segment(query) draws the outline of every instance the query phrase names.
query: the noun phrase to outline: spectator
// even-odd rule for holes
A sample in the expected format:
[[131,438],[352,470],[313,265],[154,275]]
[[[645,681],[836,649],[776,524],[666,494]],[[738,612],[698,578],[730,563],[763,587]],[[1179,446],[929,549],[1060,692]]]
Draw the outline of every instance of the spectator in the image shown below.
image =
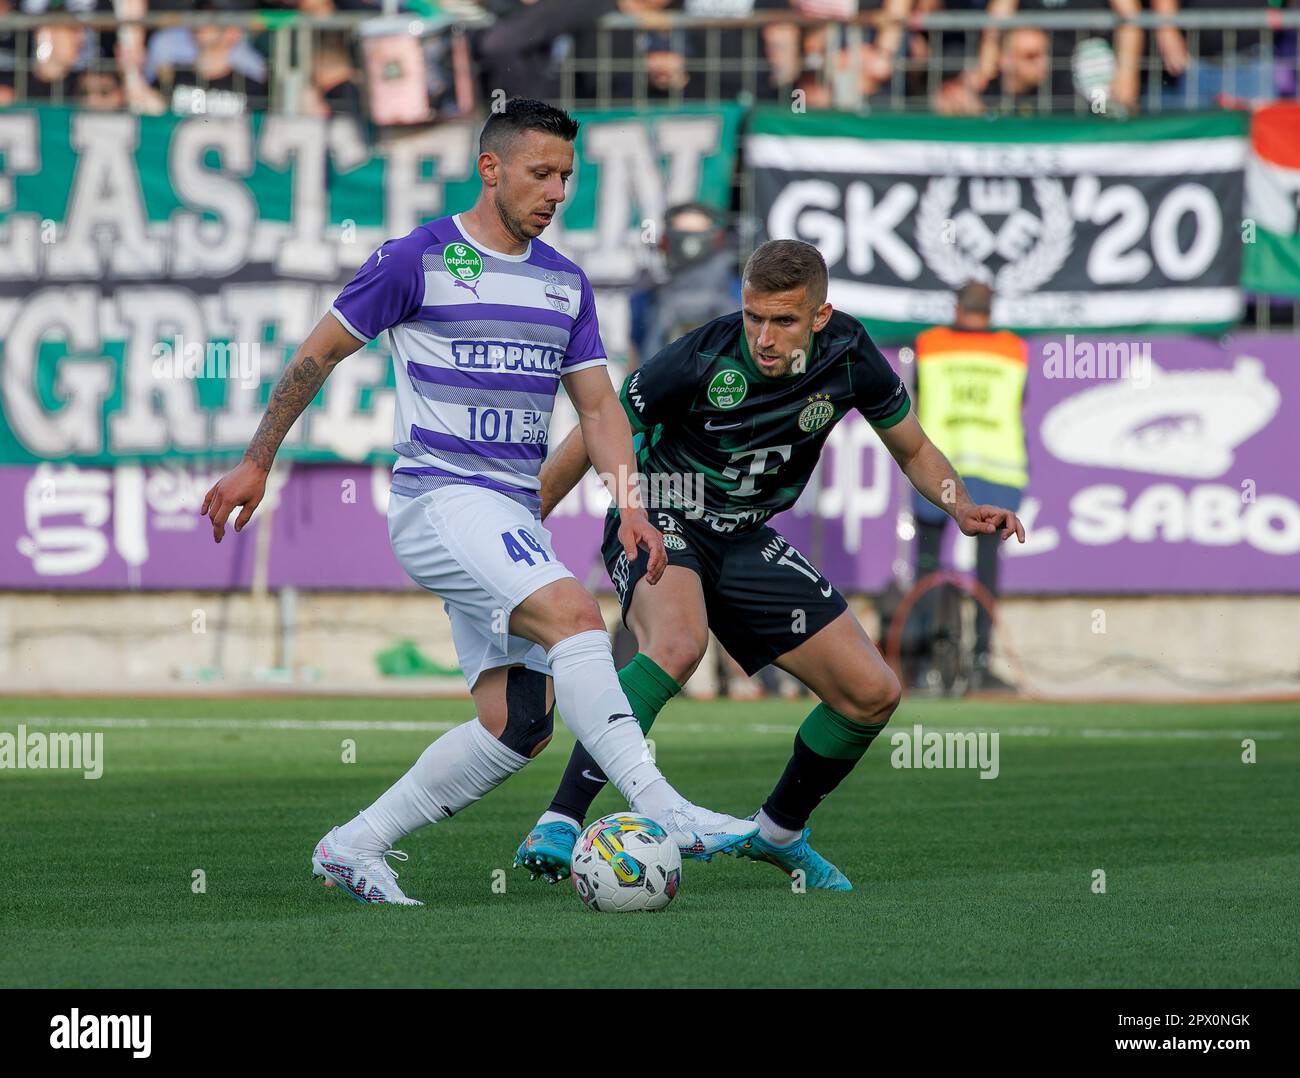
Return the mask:
[[[687,34],[686,56],[704,57],[708,70],[698,72],[696,97],[731,101],[742,96],[759,101],[789,100],[789,93],[796,85],[801,69],[799,26],[793,23],[765,22],[760,29],[701,28]],[[685,14],[702,19],[743,19],[769,11],[791,11],[791,0],[684,0]],[[748,57],[757,59],[757,70],[748,73],[744,68]],[[757,43],[751,39],[754,34],[760,35]]]
[[1053,103],[1063,95],[1067,101],[1072,97],[1068,72],[1051,72],[1048,35],[1040,29],[1018,28],[1008,32],[1002,45],[996,77],[986,82],[975,67],[943,83],[934,101],[935,111],[948,115],[982,115],[988,110],[1005,113],[1029,113],[1049,111]]
[[[905,26],[915,0],[790,0],[791,9],[806,17],[827,19],[826,23],[810,26],[770,27],[767,33],[769,56],[774,68],[783,74],[777,81],[783,84],[789,80],[786,70],[790,60],[790,42],[787,36],[791,30],[799,36],[802,66],[794,81],[805,93],[805,104],[810,107],[853,106],[888,87],[899,60],[904,57]],[[878,23],[868,39],[861,44],[855,56],[849,46],[849,34],[841,22],[861,12],[875,12]]]
[[476,37],[473,43],[479,64],[480,81],[484,97],[490,102],[497,91],[501,100],[517,96],[540,97],[548,100],[560,96],[559,64],[572,46],[572,35],[590,27],[597,18],[616,9],[615,0],[597,0],[593,3],[578,4],[567,0],[496,0],[490,6],[498,16],[496,24]]
[[[978,68],[994,74],[999,66],[1000,41],[998,31],[990,27],[980,30],[932,30],[924,35],[913,35],[910,51],[919,66],[935,70],[940,83],[956,78],[969,66],[968,58],[978,56],[982,58]],[[984,13],[989,0],[917,0],[915,11],[923,15],[938,12]],[[917,80],[925,86],[928,91],[929,81],[928,77]]]
[[642,277],[628,298],[631,320],[629,369],[633,368],[691,329],[738,308],[740,293],[738,254],[726,214],[702,203],[683,203],[667,210],[658,249],[662,263]]
[[605,99],[625,101],[672,97],[704,99],[709,89],[702,72],[692,70],[688,60],[695,52],[691,35],[683,29],[670,29],[665,13],[675,0],[617,0],[611,9],[601,4],[600,15],[612,10],[635,18],[640,25],[635,30],[607,32],[602,43],[590,16],[585,30],[574,38],[574,54],[580,63],[575,95],[583,99]]
[[[1099,110],[1089,102],[1094,111],[1119,112],[1135,109],[1138,103],[1143,32],[1136,26],[1122,26],[1113,34],[1114,70]],[[1106,40],[1104,36],[1075,31],[1054,31],[1047,36],[1053,107],[1059,109],[1073,107],[1080,110],[1085,107],[1072,91],[1073,79],[1069,77],[1071,66],[1089,56],[1088,39]],[[1064,0],[988,0],[987,13],[991,16],[1001,17],[1023,12],[1066,10]],[[1140,0],[1069,0],[1069,11],[1109,9],[1121,17],[1129,18],[1141,12]],[[981,48],[979,75],[987,82],[999,75],[995,67],[1001,54],[1004,59],[1006,50],[991,48],[992,37]]]
[[[188,27],[172,27],[156,31],[149,36],[142,74],[148,83],[170,86],[176,73],[192,72],[199,60],[200,46],[197,32]],[[228,38],[233,31],[234,44],[221,50],[225,55],[224,64],[230,71],[255,84],[264,84],[268,76],[266,59],[237,27],[224,27]],[[198,0],[193,10],[217,12],[233,12],[249,10],[240,0]],[[149,0],[151,10],[157,7],[158,0]]]
[[124,109],[127,103],[122,81],[117,73],[109,71],[86,71],[79,77],[79,103],[83,108],[100,111],[118,111]]
[[352,51],[345,37],[335,34],[322,35],[314,50],[311,77],[305,91],[305,112],[324,118],[336,115],[360,116],[363,111],[360,84],[360,72],[353,62]]
[[[1164,82],[1158,93],[1162,108],[1204,109],[1219,106],[1242,107],[1274,100],[1277,96],[1273,58],[1267,51],[1263,30],[1194,30],[1189,33],[1197,48],[1195,58],[1189,51],[1186,34],[1177,27],[1165,26],[1156,31],[1156,42],[1163,68]],[[1181,11],[1222,10],[1228,6],[1224,0],[1150,0],[1151,9],[1158,14],[1175,15]]]
[[[158,44],[160,38],[172,31],[161,31],[150,39],[145,74],[152,81],[155,77],[175,113],[225,116],[240,115],[252,108],[266,108],[269,96],[265,59],[249,45],[242,30],[237,26],[214,23],[193,28],[180,28],[183,36],[173,36]],[[198,10],[217,12],[246,10],[240,0],[199,0]]]
[[18,84],[23,102],[41,103],[70,104],[74,101],[73,87],[69,77],[83,68],[83,48],[86,38],[85,29],[78,24],[58,23],[38,27],[32,36],[32,58],[24,85]]
[[661,32],[651,32],[640,39],[639,48],[644,62],[649,98],[683,97],[689,85],[693,91],[692,97],[702,97],[704,92],[703,79],[697,71],[692,85],[692,72],[688,71],[687,52],[691,51],[686,32],[672,34]]
[[[15,36],[12,31],[0,30],[0,107],[11,104],[15,97],[14,85],[17,50]],[[0,0],[0,17],[12,12],[12,0]]]
[[[916,343],[917,381],[915,395],[918,419],[937,447],[947,457],[977,503],[991,503],[1017,511],[1028,476],[1022,411],[1029,356],[1024,340],[1009,331],[990,332],[993,291],[987,284],[971,281],[958,290],[953,327],[934,327],[919,334]],[[914,514],[917,528],[916,571],[918,580],[938,570],[943,533],[950,518],[945,512],[914,492]],[[980,604],[976,614],[973,683],[974,690],[1015,691],[991,671],[992,622],[988,611]],[[1000,538],[997,534],[977,536],[977,581],[993,599],[998,596]],[[929,592],[917,606],[917,619],[927,627],[941,602],[939,592]],[[923,671],[917,680],[923,684],[930,679]]]

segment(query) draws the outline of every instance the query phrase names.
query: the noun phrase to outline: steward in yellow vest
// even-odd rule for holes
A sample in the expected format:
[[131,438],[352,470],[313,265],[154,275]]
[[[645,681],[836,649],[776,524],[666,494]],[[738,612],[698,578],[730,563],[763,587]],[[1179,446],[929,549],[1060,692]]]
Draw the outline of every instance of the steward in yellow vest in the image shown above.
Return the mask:
[[[1011,332],[990,330],[993,291],[985,284],[971,281],[958,291],[954,326],[926,329],[916,340],[916,405],[921,426],[954,467],[975,501],[995,504],[1016,511],[1029,477],[1022,414],[1028,363],[1027,343]],[[926,499],[914,497],[914,514],[917,532],[917,580],[940,568],[943,536],[949,517]],[[1014,692],[1014,688],[988,670],[993,624],[982,606],[977,610],[973,689]],[[999,543],[996,536],[977,536],[977,580],[992,596],[997,597]],[[917,617],[923,624],[922,635],[942,634],[935,605],[941,596],[933,591],[918,604]],[[921,667],[915,682],[923,687],[939,678],[936,670]]]
[[921,332],[916,342],[918,417],[923,428],[963,478],[974,477],[993,484],[1023,489],[1028,481],[1024,431],[1021,414],[1027,370],[1027,344],[1010,331],[984,332],[937,327]]

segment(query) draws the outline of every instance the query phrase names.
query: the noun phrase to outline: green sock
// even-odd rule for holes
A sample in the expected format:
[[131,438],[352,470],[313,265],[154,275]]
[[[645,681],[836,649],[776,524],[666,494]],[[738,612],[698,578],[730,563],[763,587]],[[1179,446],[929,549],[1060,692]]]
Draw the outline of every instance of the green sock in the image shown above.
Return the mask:
[[803,828],[812,812],[848,775],[876,737],[887,726],[887,721],[870,724],[857,723],[823,704],[817,706],[805,719],[796,736],[791,759],[773,791],[763,806],[763,812],[777,826],[797,833]]
[[648,733],[659,711],[681,690],[681,686],[650,658],[643,653],[639,653],[617,673],[620,684],[644,733]]
[[813,752],[823,757],[856,761],[864,754],[886,723],[866,724],[855,722],[822,703],[817,706],[805,719],[798,732],[801,739]]

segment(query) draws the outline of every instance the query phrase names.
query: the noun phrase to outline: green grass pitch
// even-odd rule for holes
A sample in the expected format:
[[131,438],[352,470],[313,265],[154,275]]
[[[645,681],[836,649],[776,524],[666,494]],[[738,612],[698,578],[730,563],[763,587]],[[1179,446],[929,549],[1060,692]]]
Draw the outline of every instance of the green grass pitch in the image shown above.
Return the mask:
[[[685,866],[682,891],[669,911],[655,915],[596,915],[585,910],[567,883],[554,887],[509,869],[516,844],[548,800],[572,743],[565,731],[534,765],[461,816],[408,838],[401,883],[425,908],[366,907],[310,878],[311,843],[365,805],[405,769],[437,732],[419,724],[458,722],[473,714],[469,701],[286,699],[264,700],[0,700],[0,730],[103,730],[105,771],[97,782],[69,772],[0,770],[0,861],[8,878],[0,934],[0,986],[1295,986],[1300,963],[1296,929],[1300,828],[1300,705],[1147,705],[905,701],[889,730],[813,819],[814,843],[854,880],[853,894],[796,893],[776,868],[725,857]],[[783,767],[806,702],[743,703],[676,701],[653,730],[659,762],[679,790],[709,806],[745,815],[760,804]],[[999,778],[983,781],[974,770],[895,770],[888,736],[917,722],[936,730],[987,728],[1001,731]],[[1257,763],[1242,762],[1245,737],[1256,738]],[[594,808],[605,813],[622,807],[608,790]],[[342,763],[344,738],[356,741],[356,763]],[[196,868],[206,874],[206,894],[191,890]],[[1096,869],[1105,871],[1105,893],[1093,893]]]

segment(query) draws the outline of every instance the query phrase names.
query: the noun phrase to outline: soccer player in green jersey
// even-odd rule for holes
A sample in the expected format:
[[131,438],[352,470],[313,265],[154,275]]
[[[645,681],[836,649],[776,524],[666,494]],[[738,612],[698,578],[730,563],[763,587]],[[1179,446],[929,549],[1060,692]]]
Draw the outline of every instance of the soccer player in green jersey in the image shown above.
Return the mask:
[[[793,239],[761,244],[745,266],[741,311],[712,320],[667,346],[626,379],[620,397],[639,441],[638,468],[649,479],[650,519],[663,534],[668,566],[656,587],[637,587],[647,571],[645,552],[630,562],[617,538],[617,509],[606,520],[603,555],[640,651],[618,676],[644,731],[691,675],[705,652],[709,629],[749,675],[773,663],[806,684],[821,700],[800,726],[786,770],[755,817],[761,830],[735,853],[775,864],[789,874],[802,869],[808,887],[851,891],[849,879],[808,844],[807,818],[853,769],[899,705],[900,684],[834,586],[766,521],[798,500],[834,424],[855,408],[870,422],[916,490],[951,515],[963,533],[1025,537],[1015,513],[992,505],[974,505],[958,475],[917,423],[906,388],[856,319],[831,309],[826,265],[816,247]],[[571,852],[587,810],[606,780],[588,754],[577,746],[553,802],[518,849],[514,863],[554,882],[568,875]],[[580,431],[574,430],[541,469],[542,517],[575,486],[590,465]]]

